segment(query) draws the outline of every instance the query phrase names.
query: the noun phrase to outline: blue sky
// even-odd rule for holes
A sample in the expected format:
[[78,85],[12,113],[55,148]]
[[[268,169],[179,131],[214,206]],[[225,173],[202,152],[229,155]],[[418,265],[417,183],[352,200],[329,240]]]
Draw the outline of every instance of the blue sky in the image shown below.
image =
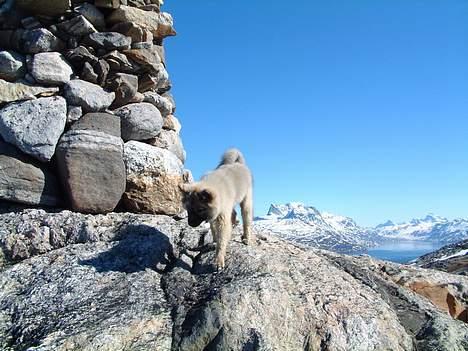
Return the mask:
[[259,215],[266,213],[270,203],[299,201],[327,211],[352,217],[361,225],[375,225],[388,219],[402,221],[431,212],[448,217],[468,217],[468,4],[465,0],[391,0],[263,1],[166,0],[164,10],[173,14],[178,35],[165,41],[168,68],[173,84],[173,93],[177,102],[177,114],[183,126],[182,137],[187,153],[186,167],[191,169],[196,179],[215,166],[225,148],[236,146],[244,153],[255,179],[255,212]]

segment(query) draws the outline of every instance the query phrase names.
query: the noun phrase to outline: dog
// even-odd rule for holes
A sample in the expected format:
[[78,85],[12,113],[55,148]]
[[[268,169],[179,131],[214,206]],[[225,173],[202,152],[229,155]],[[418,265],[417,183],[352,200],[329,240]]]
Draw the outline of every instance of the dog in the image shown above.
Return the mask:
[[218,270],[225,268],[225,259],[227,247],[233,228],[237,223],[235,205],[240,204],[243,223],[243,231],[242,240],[244,244],[249,245],[253,239],[251,229],[253,217],[253,204],[252,175],[241,152],[236,149],[229,149],[223,155],[221,161],[216,169],[203,176],[200,181],[186,184],[180,184],[180,188],[183,193],[184,206],[188,213],[188,224],[192,227],[197,227],[203,222],[209,222],[213,237],[216,244],[216,265]]

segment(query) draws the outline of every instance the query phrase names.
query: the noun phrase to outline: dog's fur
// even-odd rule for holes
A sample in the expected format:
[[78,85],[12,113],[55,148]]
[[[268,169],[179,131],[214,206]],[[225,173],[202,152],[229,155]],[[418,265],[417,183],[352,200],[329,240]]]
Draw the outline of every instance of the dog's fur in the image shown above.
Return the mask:
[[224,268],[226,251],[236,219],[235,205],[240,204],[243,223],[243,234],[242,239],[245,244],[249,244],[252,240],[251,227],[253,218],[252,177],[250,172],[241,153],[236,149],[229,149],[223,154],[221,162],[216,169],[203,176],[199,182],[187,184],[181,184],[180,188],[184,194],[184,206],[188,213],[188,222],[190,226],[196,227],[205,221],[209,222],[214,240],[216,244],[216,264],[219,270]]

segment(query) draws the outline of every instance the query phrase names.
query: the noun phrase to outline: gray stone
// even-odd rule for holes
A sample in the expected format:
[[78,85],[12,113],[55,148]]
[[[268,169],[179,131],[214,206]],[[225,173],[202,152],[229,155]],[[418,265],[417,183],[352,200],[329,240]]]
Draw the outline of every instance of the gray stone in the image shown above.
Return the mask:
[[153,73],[150,73],[139,75],[140,78],[139,83],[139,91],[143,93],[149,91],[155,91],[162,95],[166,91],[170,90],[171,86],[168,73],[162,64],[160,64],[158,70]]
[[71,129],[62,136],[58,145],[56,154],[58,167],[61,180],[70,200],[72,210],[91,213],[103,213],[111,211],[116,207],[125,190],[126,180],[125,167],[123,161],[123,142],[120,136],[120,121],[118,117],[105,113],[89,113],[80,118],[77,122],[73,124]]
[[86,62],[85,62],[81,71],[80,78],[83,80],[96,84],[98,84],[98,76],[94,71],[93,67],[90,63]]
[[35,80],[39,83],[53,85],[61,85],[69,81],[73,73],[72,69],[63,56],[57,52],[47,52],[45,53],[39,53],[34,56],[30,71]]
[[82,15],[90,22],[94,25],[94,27],[101,31],[105,29],[105,21],[103,13],[95,6],[94,5],[87,2],[86,2],[75,8],[75,11],[81,14]]
[[12,102],[20,100],[29,100],[34,99],[38,96],[48,96],[53,95],[59,91],[59,87],[49,87],[35,86],[19,82],[14,83],[5,81],[0,79],[0,103]]
[[98,58],[94,55],[86,48],[82,46],[80,46],[76,48],[67,52],[65,55],[67,59],[75,68],[80,69],[83,67],[84,63],[88,62],[92,65],[97,62],[98,62]]
[[[386,273],[391,270],[403,273],[408,266],[390,265],[386,262],[333,254],[320,250],[309,249],[285,242],[267,233],[261,234],[251,247],[241,243],[239,229],[235,229],[230,243],[226,269],[213,273],[214,252],[208,246],[196,247],[203,243],[207,230],[189,228],[185,221],[176,221],[166,216],[140,215],[125,213],[92,216],[66,211],[50,214],[41,209],[0,214],[0,256],[8,265],[0,273],[0,321],[0,349],[35,349],[45,351],[73,349],[84,350],[231,350],[423,350],[462,351],[468,348],[468,329],[465,323],[453,319],[425,298],[396,283]],[[464,289],[468,283],[467,278],[442,273],[440,284],[448,280]],[[413,276],[434,272],[418,269],[408,273]]]
[[76,106],[68,105],[67,118],[67,124],[70,124],[75,122],[80,119],[83,114],[82,112],[82,108],[80,106]]
[[98,75],[98,80],[97,80],[99,85],[104,86],[106,82],[110,70],[110,66],[105,59],[99,59],[99,61],[95,63],[94,62],[93,68],[94,72]]
[[125,22],[121,23],[118,23],[112,27],[112,31],[120,33],[132,39],[132,43],[144,42],[148,42],[152,43],[153,39],[153,35],[150,30],[145,29],[134,23],[130,22]]
[[124,22],[131,22],[151,32],[155,38],[163,38],[169,36],[175,35],[176,33],[173,27],[173,20],[170,14],[163,12],[160,13],[151,11],[147,11],[128,6],[122,6],[113,12],[107,19],[108,23],[112,24]]
[[145,92],[144,95],[145,96],[144,101],[152,104],[156,107],[157,107],[163,117],[167,117],[168,115],[172,114],[174,110],[174,106],[172,104],[171,100],[156,93],[156,92],[151,91],[149,92]]
[[121,118],[122,128],[122,138],[125,140],[142,140],[149,139],[158,135],[162,128],[163,124],[163,120],[159,111],[151,104],[142,102],[144,103],[135,103],[124,106],[114,111],[115,114]]
[[138,92],[138,76],[122,73],[117,73],[108,81],[106,87],[110,90],[115,92],[116,96],[112,106],[113,108],[117,108],[129,103],[130,103],[135,96]]
[[78,37],[84,36],[93,33],[98,32],[91,22],[87,20],[85,16],[80,15],[68,20],[60,23],[56,25],[58,29],[70,35]]
[[23,18],[21,21],[22,26],[26,29],[37,29],[43,26],[41,24],[35,17],[25,17],[27,18]]
[[56,206],[60,204],[60,189],[59,184],[55,176],[43,165],[31,158],[23,154],[16,148],[0,140],[0,199],[24,204],[33,205]]
[[70,0],[16,0],[16,4],[22,9],[30,13],[40,15],[48,16],[52,17],[61,15],[70,10],[71,6]]
[[95,0],[94,2],[97,7],[107,8],[116,9],[120,7],[120,4],[121,0]]
[[64,129],[66,121],[67,109],[66,101],[62,97],[54,96],[55,97],[42,98],[21,102],[15,102],[8,105],[0,110],[0,134],[5,141],[15,145],[24,152],[42,161],[49,161],[54,154],[56,145]]
[[111,92],[107,92],[99,86],[86,81],[75,79],[77,80],[72,80],[65,85],[64,92],[64,96],[69,104],[79,106],[81,106],[84,112],[93,112],[102,111],[108,108],[112,103],[115,97],[115,93]]
[[9,81],[15,81],[23,77],[26,71],[24,57],[12,51],[0,51],[0,78]]
[[159,134],[159,135],[155,137],[148,140],[147,142],[151,145],[168,150],[177,156],[182,163],[184,163],[186,159],[186,153],[183,146],[182,141],[180,137],[177,132],[171,130],[167,130],[163,129]]
[[40,29],[28,30],[24,31],[21,37],[20,42],[20,48],[23,53],[30,54],[34,54],[42,52],[57,52],[61,51],[65,48],[65,44],[58,38],[48,30],[44,28],[38,28]]
[[125,36],[119,33],[115,32],[99,32],[90,34],[84,41],[84,43],[96,49],[102,49],[106,51],[119,50],[125,50],[131,48],[131,38]]
[[179,184],[183,182],[183,167],[181,161],[172,153],[167,150],[136,141],[130,141],[125,143],[124,152],[124,161],[126,166],[127,176],[127,187],[122,199],[122,203],[126,209],[133,212],[154,213],[158,214],[177,215],[183,211],[182,204],[182,195],[179,189]]

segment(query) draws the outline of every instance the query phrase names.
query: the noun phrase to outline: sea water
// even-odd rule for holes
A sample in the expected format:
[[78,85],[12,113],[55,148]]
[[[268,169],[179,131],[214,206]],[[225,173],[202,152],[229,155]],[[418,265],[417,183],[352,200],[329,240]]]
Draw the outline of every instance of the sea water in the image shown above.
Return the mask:
[[425,254],[436,250],[443,246],[443,244],[439,242],[419,241],[395,241],[391,242],[388,242],[372,248],[368,249],[367,254],[371,256],[379,259],[391,261],[399,263],[407,263]]

